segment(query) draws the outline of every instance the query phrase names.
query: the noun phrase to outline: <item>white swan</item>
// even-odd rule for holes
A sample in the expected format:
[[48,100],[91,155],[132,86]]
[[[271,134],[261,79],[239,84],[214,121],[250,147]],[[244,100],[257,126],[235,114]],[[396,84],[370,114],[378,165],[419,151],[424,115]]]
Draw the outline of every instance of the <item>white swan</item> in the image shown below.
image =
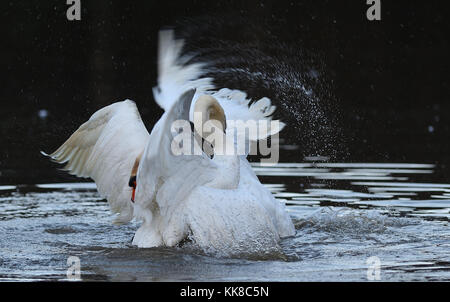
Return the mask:
[[[82,177],[90,177],[96,182],[99,192],[107,198],[113,212],[119,213],[115,223],[126,223],[134,217],[143,221],[132,242],[139,247],[174,246],[188,237],[205,250],[227,254],[267,252],[277,249],[280,238],[293,235],[295,231],[292,222],[284,208],[259,181],[244,156],[234,155],[216,155],[211,159],[203,153],[199,155],[173,155],[171,148],[175,133],[171,130],[174,120],[191,120],[193,112],[201,112],[208,117],[211,107],[223,112],[207,118],[221,121],[217,125],[223,132],[236,131],[232,127],[225,128],[226,120],[269,120],[275,108],[266,97],[250,105],[245,93],[237,90],[222,89],[214,92],[211,78],[201,78],[204,71],[202,64],[185,64],[188,60],[180,56],[183,45],[182,41],[174,40],[172,31],[160,32],[158,75],[158,87],[154,89],[155,101],[166,111],[153,128],[150,135],[142,122],[134,102],[128,100],[110,105],[99,110],[85,123],[59,148],[49,156],[58,163],[67,163],[65,169],[72,174]],[[132,190],[129,186],[130,175],[137,173],[137,185],[134,203],[130,201]],[[251,140],[262,139],[274,134],[281,129],[269,129]]]

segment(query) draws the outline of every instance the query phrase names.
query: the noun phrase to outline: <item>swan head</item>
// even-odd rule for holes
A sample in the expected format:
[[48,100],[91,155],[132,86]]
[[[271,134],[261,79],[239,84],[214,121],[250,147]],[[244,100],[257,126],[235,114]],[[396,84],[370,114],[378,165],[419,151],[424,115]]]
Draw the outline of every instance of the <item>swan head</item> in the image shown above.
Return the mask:
[[209,95],[201,95],[197,100],[194,107],[194,127],[197,132],[205,139],[207,139],[208,135],[212,133],[212,129],[215,128],[219,129],[221,132],[225,133],[226,127],[226,118],[225,113],[223,109],[217,100],[213,97]]

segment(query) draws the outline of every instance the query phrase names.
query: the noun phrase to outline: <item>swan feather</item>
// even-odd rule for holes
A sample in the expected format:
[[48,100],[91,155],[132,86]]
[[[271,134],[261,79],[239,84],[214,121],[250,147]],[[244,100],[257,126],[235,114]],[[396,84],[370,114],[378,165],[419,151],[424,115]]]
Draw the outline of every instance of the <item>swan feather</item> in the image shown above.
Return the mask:
[[114,103],[95,112],[88,121],[83,124],[54,152],[48,156],[57,163],[67,163],[63,169],[76,176],[92,178],[96,183],[98,190],[108,201],[112,211],[119,214],[114,221],[118,224],[125,223],[131,220],[133,216],[133,207],[130,201],[131,189],[128,185],[131,170],[135,159],[145,148],[149,141],[149,134],[142,121],[135,103],[129,99],[121,102]]

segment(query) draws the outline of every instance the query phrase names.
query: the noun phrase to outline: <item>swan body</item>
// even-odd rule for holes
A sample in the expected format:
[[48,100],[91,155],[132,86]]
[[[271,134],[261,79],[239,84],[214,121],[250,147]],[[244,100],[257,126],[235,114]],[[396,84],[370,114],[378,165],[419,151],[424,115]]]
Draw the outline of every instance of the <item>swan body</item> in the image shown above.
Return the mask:
[[[231,132],[240,133],[233,125],[228,128],[226,120],[270,120],[275,108],[267,97],[250,104],[244,92],[228,89],[214,90],[211,78],[202,78],[204,71],[202,64],[187,64],[187,59],[181,57],[182,41],[175,40],[171,31],[160,32],[158,75],[158,86],[153,90],[155,101],[165,111],[149,134],[142,122],[135,104],[129,100],[115,103],[99,110],[70,137],[65,143],[49,156],[58,163],[67,163],[65,168],[69,173],[82,177],[90,177],[96,182],[99,192],[107,198],[113,212],[118,213],[115,222],[121,224],[136,218],[142,222],[133,239],[133,244],[139,247],[174,246],[186,239],[190,239],[203,250],[228,255],[244,253],[256,253],[277,250],[280,238],[294,235],[295,229],[284,205],[277,201],[258,179],[244,155],[230,154],[218,155],[216,148],[212,158],[203,152],[196,154],[174,154],[172,144],[177,133],[173,126],[175,121],[194,121],[194,130],[186,132],[193,146],[201,149],[197,131],[206,121],[216,121],[214,125],[224,136]],[[136,170],[136,162],[140,163],[136,175],[137,184],[134,203],[130,201],[132,189],[128,185],[130,171]],[[280,123],[282,127],[270,129],[247,138],[248,142],[263,139],[280,131],[284,124]],[[196,122],[194,114],[199,111],[206,118]]]

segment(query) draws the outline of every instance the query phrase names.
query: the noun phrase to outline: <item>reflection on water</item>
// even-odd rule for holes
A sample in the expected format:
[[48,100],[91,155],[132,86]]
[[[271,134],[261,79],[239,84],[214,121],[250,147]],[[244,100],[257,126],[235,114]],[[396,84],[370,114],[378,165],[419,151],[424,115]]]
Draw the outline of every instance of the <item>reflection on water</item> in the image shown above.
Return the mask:
[[[438,218],[449,221],[450,215],[450,184],[426,183],[417,183],[409,180],[423,174],[433,174],[435,166],[431,164],[393,163],[281,163],[274,166],[262,166],[258,164],[252,164],[257,176],[283,176],[296,177],[294,184],[300,183],[300,186],[289,186],[289,180],[285,184],[269,185],[276,197],[285,201],[287,205],[308,206],[323,206],[339,204],[339,206],[345,206],[355,208],[380,207],[392,212],[396,211],[404,215],[432,218]],[[338,183],[323,182],[327,180],[342,181]],[[306,178],[307,182],[302,182],[300,178]],[[337,189],[332,187],[345,188],[347,189]],[[305,188],[305,183],[310,184]]]
[[79,256],[83,280],[113,280],[134,281],[184,280],[245,281],[266,280],[289,281],[324,281],[367,280],[367,257],[379,256],[382,266],[382,281],[407,280],[450,280],[450,231],[448,225],[450,214],[450,185],[444,181],[432,182],[435,166],[430,164],[379,163],[325,163],[323,158],[308,158],[306,163],[282,163],[270,167],[253,164],[254,170],[279,201],[285,203],[297,229],[296,236],[281,241],[284,256],[271,259],[228,259],[209,257],[188,248],[168,248],[138,249],[130,245],[137,223],[121,226],[112,225],[113,218],[105,200],[99,196],[93,183],[38,184],[33,186],[15,185],[0,185],[0,280],[64,280],[67,267],[67,256]]

